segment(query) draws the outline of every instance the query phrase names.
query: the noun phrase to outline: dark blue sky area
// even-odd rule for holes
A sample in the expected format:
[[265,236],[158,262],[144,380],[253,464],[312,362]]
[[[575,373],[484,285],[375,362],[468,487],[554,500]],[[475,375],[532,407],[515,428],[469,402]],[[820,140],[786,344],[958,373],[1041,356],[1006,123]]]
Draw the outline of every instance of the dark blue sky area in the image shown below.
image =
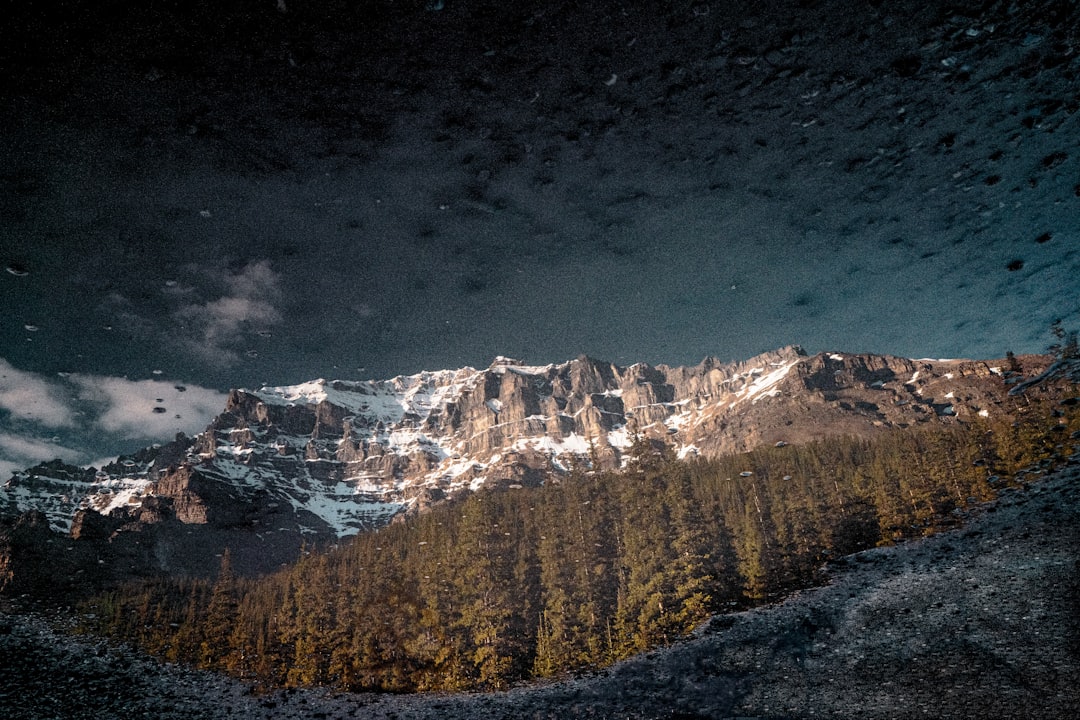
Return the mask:
[[[13,81],[3,92],[0,192],[0,359],[0,456],[13,465],[57,451],[86,461],[87,431],[114,438],[139,426],[101,422],[107,411],[139,413],[176,385],[208,393],[197,403],[173,393],[175,427],[146,426],[146,433],[200,429],[223,389],[326,377],[382,377],[444,367],[485,366],[500,353],[546,364],[584,353],[622,363],[693,364],[708,354],[735,360],[794,342],[813,350],[869,351],[921,357],[991,357],[1045,349],[1053,319],[1079,324],[1080,169],[1075,88],[1079,59],[1064,52],[1077,23],[1035,3],[1020,12],[994,6],[980,15],[927,12],[921,4],[761,3],[653,3],[611,11],[575,3],[453,3],[434,13],[420,3],[265,3],[169,9],[163,4],[122,4],[49,18],[28,8],[11,20],[1,60]],[[16,400],[35,387],[74,414],[19,411]]]

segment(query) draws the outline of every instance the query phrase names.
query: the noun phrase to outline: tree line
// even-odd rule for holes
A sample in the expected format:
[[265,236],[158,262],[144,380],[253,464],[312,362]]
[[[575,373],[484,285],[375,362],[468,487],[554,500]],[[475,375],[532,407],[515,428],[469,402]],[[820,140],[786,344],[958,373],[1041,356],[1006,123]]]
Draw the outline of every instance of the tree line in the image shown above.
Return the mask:
[[925,535],[956,524],[964,506],[990,499],[1023,470],[1049,467],[1070,453],[1069,437],[1080,427],[1076,405],[1063,405],[1048,397],[1020,397],[1004,413],[947,428],[890,430],[870,439],[834,438],[805,445],[767,448],[710,460],[676,461],[665,448],[640,438],[627,469],[593,473],[584,462],[545,487],[479,491],[324,551],[310,550],[290,569],[254,580],[234,576],[227,551],[216,581],[163,579],[126,586],[98,597],[84,607],[87,628],[132,642],[168,660],[229,672],[267,687],[321,685],[352,691],[449,691],[502,688],[519,681],[605,665],[685,635],[710,615],[771,601],[816,582],[824,562],[855,551]]

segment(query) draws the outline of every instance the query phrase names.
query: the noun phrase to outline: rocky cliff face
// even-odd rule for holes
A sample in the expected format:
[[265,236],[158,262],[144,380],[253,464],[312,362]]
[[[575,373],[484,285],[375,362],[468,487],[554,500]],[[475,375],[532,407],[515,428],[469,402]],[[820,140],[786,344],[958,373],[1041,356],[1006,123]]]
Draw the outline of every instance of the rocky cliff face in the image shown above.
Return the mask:
[[[576,467],[616,467],[626,464],[636,437],[667,446],[678,457],[709,456],[747,450],[762,444],[800,443],[835,434],[867,435],[886,428],[964,422],[979,415],[990,416],[1008,399],[1005,362],[926,360],[835,353],[810,356],[790,346],[743,362],[723,363],[710,357],[695,367],[618,366],[583,356],[559,365],[532,366],[500,357],[488,368],[439,371],[381,381],[314,381],[300,385],[232,391],[224,410],[201,435],[145,450],[95,472],[51,463],[15,475],[0,491],[8,516],[29,510],[42,511],[53,529],[77,537],[103,537],[155,523],[255,531],[261,537],[334,538],[381,525],[403,510],[419,509],[459,491],[488,486],[532,485]],[[1045,367],[1047,358],[1026,358],[1029,373]]]

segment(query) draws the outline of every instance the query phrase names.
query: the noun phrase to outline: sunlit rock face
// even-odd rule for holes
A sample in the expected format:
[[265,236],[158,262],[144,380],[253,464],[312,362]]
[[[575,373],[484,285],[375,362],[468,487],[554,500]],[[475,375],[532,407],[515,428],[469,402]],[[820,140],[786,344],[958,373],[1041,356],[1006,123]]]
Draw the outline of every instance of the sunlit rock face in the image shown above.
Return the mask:
[[[159,522],[329,539],[379,527],[403,511],[417,511],[458,493],[480,488],[536,485],[571,471],[615,468],[630,463],[634,444],[682,458],[707,457],[769,445],[795,444],[838,434],[865,436],[888,428],[965,422],[992,415],[1007,397],[1011,372],[1006,363],[958,360],[915,360],[886,356],[825,353],[807,357],[798,347],[788,347],[741,362],[724,363],[712,357],[693,367],[634,365],[623,367],[583,356],[562,364],[532,366],[500,356],[487,369],[446,370],[376,381],[314,381],[298,385],[232,391],[223,412],[200,435],[148,449],[94,472],[52,462],[13,476],[0,495],[10,515],[33,509],[44,513],[52,529],[82,537],[97,537]],[[1029,373],[1047,364],[1043,358],[1025,358]]]

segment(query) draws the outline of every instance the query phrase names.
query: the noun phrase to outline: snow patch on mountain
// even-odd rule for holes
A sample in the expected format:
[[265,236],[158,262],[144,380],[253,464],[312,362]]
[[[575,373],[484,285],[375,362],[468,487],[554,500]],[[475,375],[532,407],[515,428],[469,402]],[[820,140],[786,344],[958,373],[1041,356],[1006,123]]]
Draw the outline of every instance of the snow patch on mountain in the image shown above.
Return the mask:
[[775,397],[780,391],[777,385],[787,376],[790,371],[800,361],[796,359],[783,363],[773,363],[771,371],[764,368],[754,368],[747,374],[752,378],[751,382],[735,394],[735,399],[729,402],[728,407],[733,408],[748,400],[753,404],[763,397]]
[[329,381],[321,379],[290,386],[263,387],[251,393],[267,404],[283,406],[295,405],[312,406],[327,403],[344,409],[369,422],[399,423],[409,414],[425,420],[433,409],[444,407],[447,401],[460,395],[463,390],[473,385],[482,373],[470,367],[460,369],[418,373],[410,376],[400,376],[384,381]]
[[[166,502],[150,506],[151,514],[172,511],[181,522],[293,528],[340,537],[384,525],[392,515],[463,490],[533,484],[580,467],[596,470],[626,466],[636,441],[663,444],[679,458],[738,452],[764,444],[780,446],[828,435],[830,422],[875,433],[880,428],[929,421],[954,422],[966,415],[983,414],[1007,392],[1006,383],[986,362],[953,363],[937,370],[931,363],[884,356],[824,354],[808,358],[799,348],[787,348],[743,362],[723,364],[711,358],[692,368],[617,366],[583,357],[560,365],[528,366],[504,357],[483,372],[470,368],[421,373],[382,381],[317,381],[231,393],[225,410],[197,437],[116,462],[96,474],[44,471],[16,476],[0,492],[0,499],[10,511],[42,510],[55,530],[68,532],[79,509],[135,518],[148,497],[165,496]],[[796,416],[787,402],[808,394],[816,396],[811,416],[802,403]]]

